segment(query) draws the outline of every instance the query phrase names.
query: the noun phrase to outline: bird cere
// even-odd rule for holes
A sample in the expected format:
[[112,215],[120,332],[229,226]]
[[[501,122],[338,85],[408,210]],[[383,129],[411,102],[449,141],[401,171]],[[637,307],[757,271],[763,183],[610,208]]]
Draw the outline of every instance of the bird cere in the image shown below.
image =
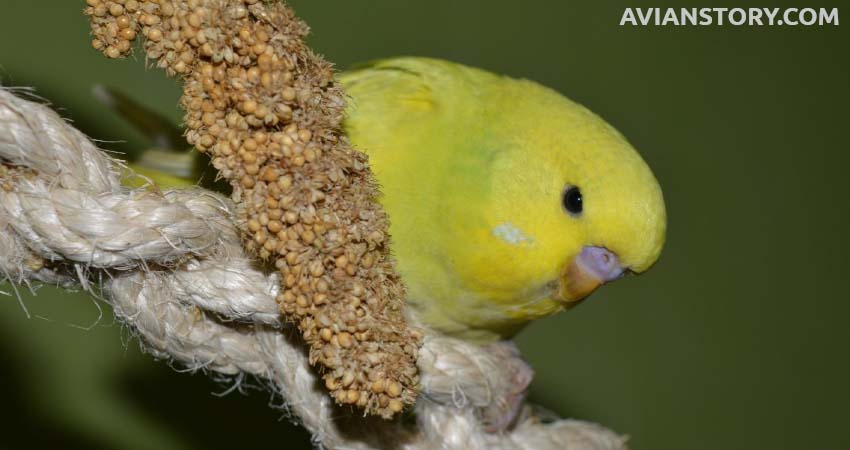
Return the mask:
[[282,287],[277,299],[282,312],[296,323],[310,349],[310,362],[318,366],[336,403],[361,406],[366,412],[388,418],[415,402],[419,381],[415,363],[422,336],[407,325],[401,309],[405,291],[388,254],[387,217],[375,200],[378,191],[371,177],[365,155],[352,149],[340,129],[346,100],[333,78],[331,66],[302,43],[309,29],[283,3],[246,0],[87,0],[93,35],[93,47],[112,59],[128,55],[138,33],[146,38],[143,46],[147,60],[183,80],[186,137],[197,149],[208,154],[219,174],[231,183],[248,249],[281,273]]

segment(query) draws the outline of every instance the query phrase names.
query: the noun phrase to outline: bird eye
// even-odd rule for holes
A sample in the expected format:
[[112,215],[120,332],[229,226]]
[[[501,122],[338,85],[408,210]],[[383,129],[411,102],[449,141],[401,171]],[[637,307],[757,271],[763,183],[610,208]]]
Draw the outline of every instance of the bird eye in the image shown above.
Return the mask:
[[579,188],[574,186],[569,186],[564,192],[562,201],[565,209],[570,213],[574,215],[577,215],[581,213],[583,209],[583,205],[582,194]]

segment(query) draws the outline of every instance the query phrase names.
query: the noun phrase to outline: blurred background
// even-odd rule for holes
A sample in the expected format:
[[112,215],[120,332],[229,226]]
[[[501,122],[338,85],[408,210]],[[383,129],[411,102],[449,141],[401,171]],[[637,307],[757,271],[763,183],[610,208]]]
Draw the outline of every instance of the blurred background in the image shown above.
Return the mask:
[[[624,133],[648,161],[664,188],[669,214],[669,239],[661,260],[649,274],[610,285],[574,311],[532,324],[517,340],[536,372],[531,399],[561,415],[599,422],[631,437],[632,449],[849,449],[850,319],[848,284],[848,126],[850,98],[846,25],[819,27],[618,27],[625,6],[708,7],[710,2],[591,2],[526,0],[402,1],[299,0],[290,2],[313,29],[311,44],[342,69],[358,61],[397,55],[426,55],[444,58],[543,83],[590,107]],[[199,374],[180,373],[140,352],[138,342],[114,320],[106,307],[88,296],[45,287],[21,294],[28,316],[7,283],[0,301],[0,393],[5,405],[0,448],[214,449],[258,445],[310,448],[309,436],[268,406],[271,396],[260,390],[215,397],[230,386]],[[177,122],[179,87],[159,70],[145,70],[142,58],[110,62],[92,50],[82,0],[3,0],[0,6],[0,78],[5,86],[31,86],[91,137],[105,141],[104,148],[130,153],[148,145],[140,134],[93,99],[92,86],[99,83],[118,88]],[[768,7],[805,7],[801,2],[770,1]],[[839,2],[821,2],[818,6],[835,7]]]

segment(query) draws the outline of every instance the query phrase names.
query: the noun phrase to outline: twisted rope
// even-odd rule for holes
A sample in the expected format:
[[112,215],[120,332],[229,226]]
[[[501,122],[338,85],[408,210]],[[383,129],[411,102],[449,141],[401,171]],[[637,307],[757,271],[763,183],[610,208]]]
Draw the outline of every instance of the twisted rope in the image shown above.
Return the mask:
[[268,381],[286,400],[288,408],[313,435],[317,446],[338,449],[543,449],[609,450],[625,448],[624,438],[598,425],[569,419],[544,423],[527,411],[513,430],[496,434],[487,432],[480,419],[487,409],[496,406],[516,387],[509,362],[520,355],[514,350],[493,351],[426,331],[418,363],[422,376],[422,394],[415,408],[415,424],[353,416],[333,405],[320,383],[293,328],[282,322],[274,298],[280,286],[276,274],[265,273],[246,256],[233,223],[234,207],[228,198],[199,189],[165,191],[121,187],[121,164],[103,153],[86,137],[45,106],[18,96],[10,89],[0,88],[0,238],[0,275],[17,284],[35,281],[92,289],[93,280],[100,282],[116,316],[140,334],[147,349],[157,357],[173,360],[193,370],[201,369],[227,375],[252,375]]

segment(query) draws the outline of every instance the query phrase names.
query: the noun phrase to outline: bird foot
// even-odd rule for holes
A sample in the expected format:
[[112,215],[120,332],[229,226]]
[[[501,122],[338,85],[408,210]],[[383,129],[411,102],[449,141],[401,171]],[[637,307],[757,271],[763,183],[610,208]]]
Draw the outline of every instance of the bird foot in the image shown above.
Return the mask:
[[534,376],[534,371],[521,356],[520,351],[512,341],[499,341],[488,346],[486,349],[503,361],[509,375],[507,389],[495,390],[493,400],[490,405],[479,410],[480,418],[488,433],[498,433],[506,431],[512,428],[523,414],[528,388]]

